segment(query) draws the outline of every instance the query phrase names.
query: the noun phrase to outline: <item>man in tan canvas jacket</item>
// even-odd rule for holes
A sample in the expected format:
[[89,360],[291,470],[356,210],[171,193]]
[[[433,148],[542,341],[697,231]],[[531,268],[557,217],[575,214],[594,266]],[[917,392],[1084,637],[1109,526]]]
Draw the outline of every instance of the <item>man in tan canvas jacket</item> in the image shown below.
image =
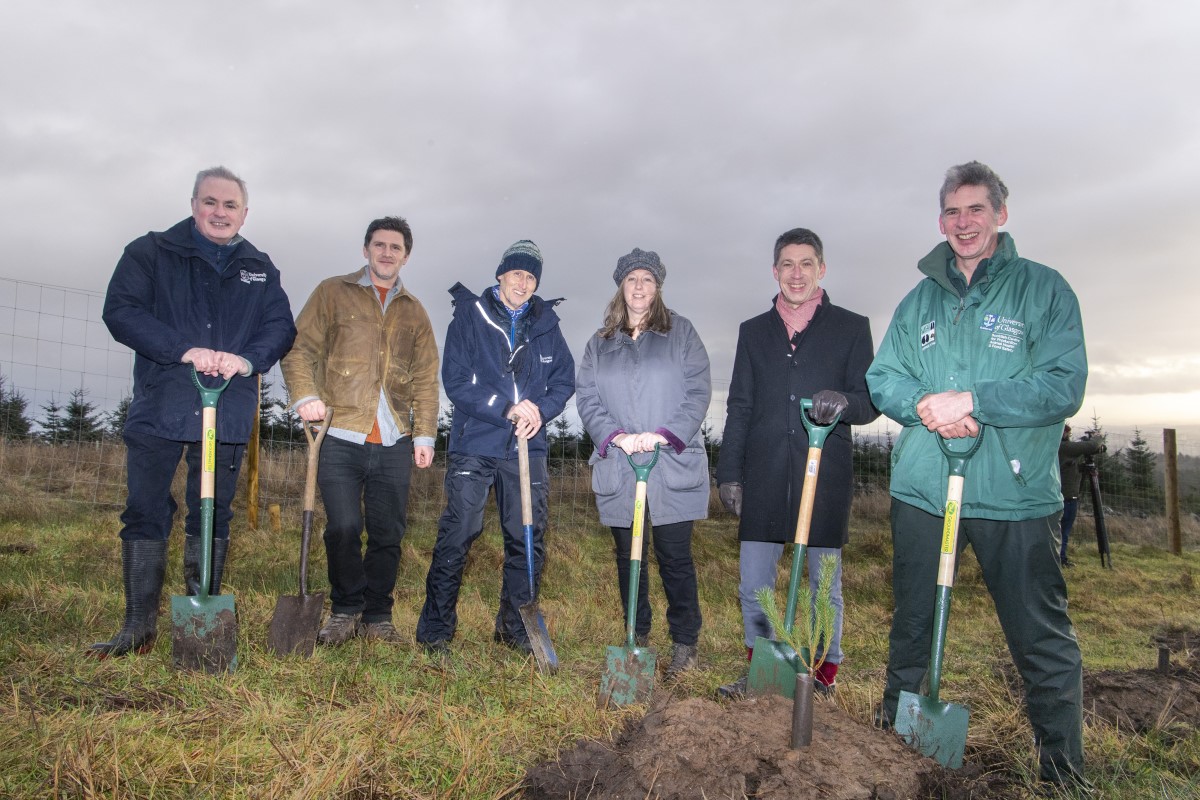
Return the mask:
[[[324,535],[331,588],[331,614],[317,637],[320,644],[339,645],[359,635],[395,643],[401,640],[392,623],[392,595],[397,576],[412,465],[426,469],[432,462],[438,411],[438,350],[428,316],[421,303],[400,284],[399,273],[412,251],[412,230],[403,218],[386,217],[369,224],[363,249],[368,265],[353,273],[324,280],[316,289],[297,318],[297,339],[282,365],[294,409],[306,424],[321,422],[331,410],[333,415],[319,458],[318,483],[327,517]],[[361,541],[365,524],[365,553]]]

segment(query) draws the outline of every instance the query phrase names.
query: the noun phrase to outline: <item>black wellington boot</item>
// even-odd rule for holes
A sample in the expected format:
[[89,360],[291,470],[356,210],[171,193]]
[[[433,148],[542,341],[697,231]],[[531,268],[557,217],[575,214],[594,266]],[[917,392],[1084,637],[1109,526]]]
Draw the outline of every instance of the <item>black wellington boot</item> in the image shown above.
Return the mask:
[[[194,596],[199,594],[200,584],[201,535],[186,535],[184,546],[184,576],[187,595]],[[219,595],[229,538],[213,538],[212,567],[209,595]]]
[[98,657],[121,656],[131,653],[144,654],[152,648],[156,638],[159,606],[166,565],[167,541],[122,541],[122,570],[126,602],[124,623],[119,632],[109,641],[93,644],[89,652]]

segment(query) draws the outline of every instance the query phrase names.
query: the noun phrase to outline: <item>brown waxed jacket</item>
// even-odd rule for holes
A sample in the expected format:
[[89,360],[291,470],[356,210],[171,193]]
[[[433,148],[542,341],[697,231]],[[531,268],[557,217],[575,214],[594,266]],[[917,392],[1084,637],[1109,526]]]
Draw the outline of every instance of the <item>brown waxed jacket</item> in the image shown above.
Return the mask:
[[374,287],[361,285],[366,267],[351,274],[325,279],[317,287],[296,319],[297,335],[294,346],[281,363],[292,403],[304,397],[318,397],[334,411],[333,424],[338,428],[366,434],[373,428],[381,386],[398,429],[414,437],[436,437],[439,405],[438,390],[439,354],[429,318],[421,303],[402,286],[384,312]]

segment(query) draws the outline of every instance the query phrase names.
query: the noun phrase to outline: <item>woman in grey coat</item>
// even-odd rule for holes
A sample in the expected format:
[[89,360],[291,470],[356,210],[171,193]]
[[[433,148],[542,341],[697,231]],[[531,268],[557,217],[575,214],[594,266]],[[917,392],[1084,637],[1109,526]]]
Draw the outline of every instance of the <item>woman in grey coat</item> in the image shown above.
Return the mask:
[[[711,400],[710,365],[704,346],[690,321],[667,309],[660,292],[667,270],[655,252],[636,249],[619,259],[613,277],[618,288],[605,313],[604,326],[588,341],[576,379],[576,404],[585,429],[597,448],[591,459],[593,488],[601,521],[613,531],[620,597],[624,608],[627,599],[635,485],[635,475],[625,456],[660,449],[659,462],[649,475],[647,505],[653,546],[668,603],[667,620],[674,645],[668,678],[697,665],[697,643],[701,620],[691,546],[693,520],[706,518],[710,491],[707,459],[700,430]],[[652,618],[646,570],[641,571],[635,632],[639,644],[648,641]]]

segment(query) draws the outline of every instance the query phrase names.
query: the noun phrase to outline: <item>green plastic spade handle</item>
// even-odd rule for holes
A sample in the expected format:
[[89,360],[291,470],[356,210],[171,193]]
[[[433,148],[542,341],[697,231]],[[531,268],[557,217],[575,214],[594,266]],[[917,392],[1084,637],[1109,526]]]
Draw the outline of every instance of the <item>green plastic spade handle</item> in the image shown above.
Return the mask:
[[656,464],[660,454],[659,445],[656,443],[653,456],[648,463],[639,464],[627,453],[627,460],[636,473],[634,515],[632,524],[629,581],[627,592],[626,647],[633,651],[635,647],[635,627],[639,584],[640,580],[642,543],[648,478],[651,470]]
[[948,462],[950,470],[950,475],[963,476],[965,471],[966,462],[974,456],[979,449],[984,437],[984,426],[980,425],[979,431],[976,437],[966,437],[954,439],[946,439],[937,435],[939,445]]
[[659,458],[660,452],[660,445],[656,443],[655,446],[653,456],[650,461],[644,464],[640,464],[635,461],[632,455],[627,454],[627,460],[634,471],[636,480],[643,482],[648,481],[649,474],[651,470],[656,464]]
[[929,677],[929,699],[938,702],[943,666],[946,634],[951,606],[952,592],[955,575],[960,518],[966,464],[979,449],[983,439],[984,428],[981,424],[977,437],[948,439],[938,436],[939,445],[947,459],[949,467],[949,474],[940,550],[938,579],[935,600],[934,633],[932,644]]
[[200,484],[200,502],[201,553],[199,583],[199,596],[209,597],[211,584],[215,483],[216,445],[216,411],[218,399],[231,381],[227,379],[219,386],[214,388],[202,385],[199,374],[193,366],[192,379],[200,393],[202,404],[202,450]]
[[840,420],[840,412],[828,425],[819,425],[810,419],[808,412],[813,408],[813,401],[810,397],[800,400],[802,423],[809,436],[810,447],[822,448],[827,437],[834,429]]

